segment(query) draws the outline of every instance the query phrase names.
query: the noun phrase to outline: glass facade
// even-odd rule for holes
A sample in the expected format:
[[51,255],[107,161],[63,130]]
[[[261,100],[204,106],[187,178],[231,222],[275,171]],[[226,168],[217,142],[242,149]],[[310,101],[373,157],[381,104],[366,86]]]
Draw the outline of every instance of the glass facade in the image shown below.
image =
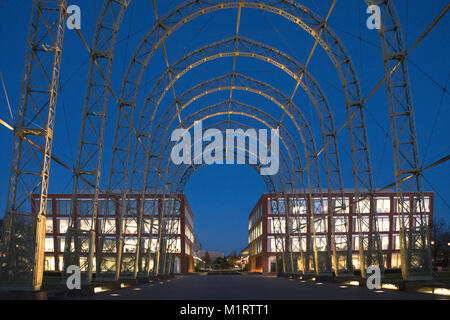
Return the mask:
[[[412,195],[406,193],[403,197],[404,202],[400,205],[395,192],[385,192],[374,195],[373,202],[368,198],[361,197],[357,202],[354,194],[346,192],[345,194],[315,194],[308,196],[301,194],[293,194],[284,198],[273,198],[268,194],[262,196],[249,216],[249,247],[252,248],[249,261],[250,271],[274,272],[276,268],[275,253],[289,252],[298,253],[315,247],[318,253],[322,253],[334,248],[338,254],[336,260],[339,265],[346,266],[346,255],[351,251],[353,268],[359,268],[359,258],[360,236],[363,236],[364,250],[368,250],[368,240],[377,231],[379,238],[386,268],[398,268],[400,264],[399,252],[400,248],[399,235],[401,228],[407,228],[427,227],[431,231],[433,208],[433,193],[426,191],[423,203],[418,203]],[[402,209],[404,214],[403,221],[401,217]]]
[[[92,225],[92,201],[84,195],[80,195],[77,204],[77,209],[74,213],[76,220],[75,226],[84,231],[94,230],[97,237],[96,241],[95,256],[100,250],[96,247],[101,244],[103,253],[112,254],[117,254],[117,247],[120,224],[124,238],[123,246],[124,260],[136,253],[138,245],[138,217],[142,208],[143,220],[142,218],[141,246],[145,252],[149,249],[152,253],[156,253],[160,248],[158,241],[159,232],[163,233],[163,245],[167,248],[167,252],[175,255],[174,263],[176,272],[193,272],[192,245],[194,241],[194,228],[193,217],[184,195],[180,195],[176,198],[166,198],[163,202],[159,195],[149,197],[140,202],[139,196],[131,196],[125,201],[126,207],[123,220],[119,223],[121,215],[120,208],[120,199],[106,199],[104,195],[99,195],[97,225]],[[46,271],[61,271],[63,267],[63,255],[65,247],[65,235],[71,223],[71,194],[55,195],[50,194],[48,199],[47,218],[46,222],[45,255],[44,267]],[[87,258],[83,253],[88,251],[88,241],[83,241],[81,244],[80,267]],[[102,271],[112,270],[114,266],[114,255],[112,259],[107,259],[102,262]],[[161,217],[159,213],[164,202],[165,217]],[[37,195],[33,195],[32,202],[37,203]],[[153,264],[152,259],[148,259],[151,265]]]

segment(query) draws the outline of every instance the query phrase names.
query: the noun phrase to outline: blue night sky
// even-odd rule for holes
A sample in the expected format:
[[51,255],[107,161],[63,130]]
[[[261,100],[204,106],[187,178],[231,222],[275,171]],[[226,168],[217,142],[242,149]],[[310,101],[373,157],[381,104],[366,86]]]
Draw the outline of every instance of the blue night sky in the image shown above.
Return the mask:
[[[195,218],[195,234],[205,249],[229,252],[244,248],[247,243],[249,214],[266,187],[260,176],[247,165],[215,165],[202,167],[187,183],[186,193]],[[441,93],[450,76],[450,16],[448,13],[409,56],[409,67],[421,159],[425,166],[450,153],[450,132],[448,124],[450,119],[449,96]],[[53,154],[73,166],[77,146],[88,65],[88,53],[74,31],[66,30],[61,70],[62,93],[58,97]],[[366,7],[362,0],[339,0],[329,20],[329,24],[343,42],[353,59],[361,84],[363,97],[367,96],[384,75],[382,59],[377,32],[366,29]],[[0,71],[3,76],[15,119],[19,96],[32,0],[0,0]],[[302,29],[281,17],[265,12],[243,8],[241,18],[240,35],[277,48],[304,64],[314,43],[313,39]],[[204,15],[187,24],[168,39],[166,44],[169,63],[173,63],[187,53],[207,44],[233,36],[236,29],[237,9],[228,9]],[[394,181],[391,139],[385,135],[389,127],[385,85],[365,105],[371,157],[376,187],[380,188]],[[116,93],[120,93],[121,81],[130,58],[142,38],[156,21],[150,0],[134,0],[130,6],[119,32],[111,84]],[[448,2],[446,0],[396,0],[396,5],[409,49]],[[322,48],[318,47],[308,68],[323,89],[334,113],[337,128],[345,122],[345,104],[336,71]],[[235,71],[271,84],[290,97],[295,87],[295,81],[271,65],[258,60],[238,57]],[[450,221],[450,209],[449,162],[425,172],[424,189],[435,193],[435,217]],[[232,71],[233,58],[224,58],[203,64],[190,72],[175,84],[175,90],[180,94],[200,82]],[[10,130],[0,126],[0,139],[3,149],[0,158],[0,218],[6,203],[13,136]],[[90,44],[102,0],[68,1],[81,7],[81,31]],[[164,56],[159,48],[146,72],[139,92],[138,111],[156,80],[165,68]],[[110,99],[101,187],[106,188],[111,152],[117,105]],[[50,191],[54,193],[70,193],[72,186],[70,173],[53,162],[51,170]],[[338,137],[345,187],[352,188],[351,162],[349,154],[348,131],[344,129]],[[319,147],[322,145],[317,117],[305,93],[299,89],[294,100],[310,122]],[[236,92],[234,98],[245,103],[255,105],[278,118],[283,114],[272,104],[258,96]],[[305,0],[299,1],[321,16],[326,16],[332,0]],[[198,100],[191,108],[201,108],[224,100],[229,93],[217,93]],[[159,16],[163,16],[183,1],[179,0],[158,0],[157,4]],[[0,118],[13,124],[2,88],[0,95]],[[167,106],[174,100],[170,90],[163,100],[162,107]],[[292,123],[286,119],[283,124],[292,129]],[[234,120],[246,122],[243,118],[232,116]]]

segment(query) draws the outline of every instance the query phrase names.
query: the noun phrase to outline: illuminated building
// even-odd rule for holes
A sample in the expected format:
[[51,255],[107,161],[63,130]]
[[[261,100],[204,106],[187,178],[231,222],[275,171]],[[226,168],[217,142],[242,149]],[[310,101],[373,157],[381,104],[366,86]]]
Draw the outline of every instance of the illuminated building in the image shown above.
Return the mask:
[[[285,201],[280,199],[278,203],[278,215],[273,214],[275,201],[270,194],[263,194],[249,216],[249,236],[248,240],[250,250],[249,271],[256,272],[277,272],[277,254],[281,253],[280,242],[275,240],[282,238],[287,252],[298,256],[308,248],[313,247],[313,239],[309,213],[310,203],[314,204],[316,249],[320,253],[326,251],[327,243],[331,243],[333,229],[337,253],[347,253],[347,244],[351,244],[352,254],[351,258],[354,270],[359,268],[359,225],[353,191],[345,191],[344,198],[345,208],[333,214],[333,223],[328,217],[328,193],[313,193],[311,201],[302,194],[289,194],[289,213],[287,217],[289,221],[290,238],[286,234],[286,210]],[[378,231],[382,249],[384,268],[400,268],[400,211],[397,207],[397,198],[395,193],[391,192],[376,193],[373,204],[376,211]],[[411,215],[405,216],[405,226],[414,227],[416,222],[423,219],[431,236],[433,213],[433,192],[424,192],[424,212],[419,212],[412,194],[404,194],[409,208],[415,208]],[[361,218],[369,223],[369,202],[368,198],[365,205],[361,207]],[[373,227],[365,228],[373,223],[363,224],[363,235],[373,234]],[[335,201],[337,194],[332,194],[331,200],[334,206]],[[338,260],[340,265],[346,261]],[[295,261],[297,270],[298,261]],[[342,259],[346,254],[341,254]],[[291,230],[301,230],[296,232]]]
[[[175,273],[182,273],[193,272],[193,253],[192,246],[194,239],[193,216],[186,198],[182,193],[175,196],[167,197],[162,201],[162,195],[147,195],[144,204],[141,239],[141,247],[145,250],[150,248],[153,257],[157,253],[159,225],[163,222],[166,239],[165,243],[170,243],[168,252],[173,253],[173,269]],[[45,271],[63,271],[63,257],[66,232],[71,220],[70,212],[71,200],[71,194],[48,194],[45,248]],[[120,234],[118,229],[120,215],[119,211],[120,201],[109,201],[108,214],[104,215],[106,200],[104,195],[99,195],[97,224],[95,228],[95,255],[94,259],[98,258],[99,240],[115,242]],[[138,234],[137,222],[138,224],[137,214],[140,208],[140,195],[129,195],[126,202],[128,215],[125,215],[123,223],[123,256],[135,255]],[[89,213],[91,204],[90,195],[78,194],[78,204],[74,216],[80,230],[89,230],[92,217]],[[35,211],[39,199],[36,194],[32,198],[32,210]],[[160,213],[162,209],[163,201],[165,206],[165,213],[161,220]],[[153,268],[154,262],[152,257],[149,269]],[[171,214],[166,214],[170,209]],[[115,255],[115,251],[110,253]]]

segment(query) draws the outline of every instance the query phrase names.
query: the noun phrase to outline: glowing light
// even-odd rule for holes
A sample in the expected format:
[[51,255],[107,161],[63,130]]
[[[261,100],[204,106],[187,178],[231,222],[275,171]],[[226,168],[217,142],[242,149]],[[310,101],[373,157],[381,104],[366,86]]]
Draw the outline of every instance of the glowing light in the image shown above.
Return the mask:
[[103,292],[108,290],[107,288],[101,287],[95,287],[94,289],[94,293],[98,293]]
[[143,289],[139,288],[135,288],[132,290],[137,291],[141,291]]
[[387,284],[382,284],[382,288],[385,289],[393,290],[397,290],[399,289],[397,285],[391,284],[385,283]]
[[345,282],[345,284],[355,286],[359,286],[359,281],[347,281],[349,282]]
[[442,288],[435,288],[433,291],[434,294],[450,296],[450,289]]
[[384,293],[384,291],[382,290],[376,290],[373,292],[380,293]]
[[114,297],[121,296],[119,294],[115,293],[109,295]]
[[340,285],[342,286],[339,286],[339,288],[348,288],[348,287],[344,285]]
[[321,285],[324,284],[320,282],[316,282],[317,285]]

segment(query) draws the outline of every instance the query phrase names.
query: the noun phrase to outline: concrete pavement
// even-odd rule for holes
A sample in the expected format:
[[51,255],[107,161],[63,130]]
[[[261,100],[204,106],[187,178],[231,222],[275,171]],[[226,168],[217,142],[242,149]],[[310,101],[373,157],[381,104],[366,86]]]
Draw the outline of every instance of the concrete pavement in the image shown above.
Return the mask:
[[351,286],[344,286],[334,283],[304,281],[263,275],[215,275],[192,274],[177,276],[170,280],[149,283],[114,291],[101,292],[91,296],[79,296],[69,298],[88,300],[92,299],[159,300],[299,300],[322,299],[337,299],[352,300],[356,299],[369,300],[387,300],[434,299],[449,298],[444,296],[387,290],[370,291],[366,288]]

